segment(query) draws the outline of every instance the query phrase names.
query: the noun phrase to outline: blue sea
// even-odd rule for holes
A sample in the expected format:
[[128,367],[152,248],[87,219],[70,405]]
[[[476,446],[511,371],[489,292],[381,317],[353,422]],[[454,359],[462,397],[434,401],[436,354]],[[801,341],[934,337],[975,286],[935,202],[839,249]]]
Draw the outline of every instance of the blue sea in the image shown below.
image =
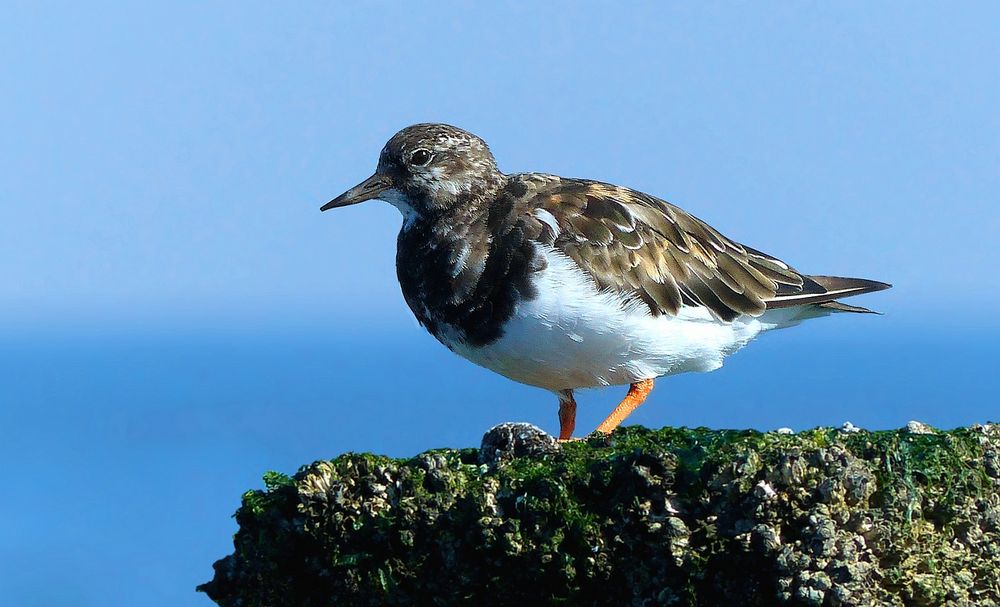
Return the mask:
[[[483,431],[502,421],[525,420],[556,431],[556,400],[547,392],[515,384],[457,358],[414,326],[373,334],[345,330],[229,332],[191,329],[21,334],[0,341],[0,458],[6,471],[0,506],[0,584],[4,604],[31,607],[133,605],[211,605],[194,587],[211,578],[213,561],[231,552],[232,516],[245,489],[261,487],[260,475],[269,469],[292,473],[300,465],[350,451],[372,451],[405,458],[428,448],[477,446]],[[671,425],[797,430],[849,421],[864,428],[896,428],[913,418],[944,428],[997,419],[997,333],[971,328],[931,334],[912,330],[919,325],[873,317],[834,317],[761,337],[715,372],[661,379],[648,402],[628,422],[656,427]],[[623,388],[582,392],[577,433],[592,429],[622,396]]]

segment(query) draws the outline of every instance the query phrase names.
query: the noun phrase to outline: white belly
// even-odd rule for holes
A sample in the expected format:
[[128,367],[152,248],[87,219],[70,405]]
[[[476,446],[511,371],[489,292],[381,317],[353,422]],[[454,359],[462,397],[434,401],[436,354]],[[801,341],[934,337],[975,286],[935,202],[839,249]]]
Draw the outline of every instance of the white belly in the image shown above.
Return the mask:
[[717,321],[705,309],[685,307],[677,317],[652,316],[645,305],[624,300],[618,295],[599,291],[591,280],[570,259],[553,249],[542,250],[549,264],[536,281],[538,296],[533,300],[519,304],[500,339],[484,347],[473,347],[444,338],[449,348],[473,362],[519,382],[552,390],[625,384],[666,375],[692,371],[711,371],[721,366],[725,357],[745,345],[763,330],[796,323],[803,309],[775,310],[758,318],[742,317],[729,324]]

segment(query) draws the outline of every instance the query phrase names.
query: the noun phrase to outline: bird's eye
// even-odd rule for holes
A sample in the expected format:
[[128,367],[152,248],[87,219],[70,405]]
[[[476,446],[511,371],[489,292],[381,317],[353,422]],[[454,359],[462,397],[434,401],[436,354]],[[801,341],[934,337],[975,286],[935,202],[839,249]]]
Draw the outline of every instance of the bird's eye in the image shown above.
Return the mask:
[[415,166],[423,166],[429,163],[431,159],[431,155],[429,151],[425,149],[417,149],[410,155],[410,163]]

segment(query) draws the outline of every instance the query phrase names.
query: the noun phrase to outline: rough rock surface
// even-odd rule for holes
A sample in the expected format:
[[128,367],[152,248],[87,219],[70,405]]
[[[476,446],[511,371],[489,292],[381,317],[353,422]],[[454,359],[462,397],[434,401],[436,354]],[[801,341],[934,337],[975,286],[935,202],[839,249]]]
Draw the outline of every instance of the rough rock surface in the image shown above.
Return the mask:
[[405,461],[361,453],[304,466],[292,479],[272,472],[265,476],[266,490],[246,492],[239,512],[234,554],[215,563],[215,579],[199,588],[221,606],[434,605],[617,605],[1000,606],[1000,428],[991,425],[932,432],[819,429],[792,434],[667,428],[655,431],[631,426],[609,437],[558,445],[531,426],[503,425],[486,434],[483,450],[434,450]]

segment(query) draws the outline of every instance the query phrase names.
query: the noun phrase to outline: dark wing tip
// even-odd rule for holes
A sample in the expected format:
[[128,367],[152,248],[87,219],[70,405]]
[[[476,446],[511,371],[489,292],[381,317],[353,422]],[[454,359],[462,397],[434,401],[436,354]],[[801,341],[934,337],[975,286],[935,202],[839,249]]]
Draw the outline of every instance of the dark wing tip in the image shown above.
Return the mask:
[[807,275],[805,277],[823,289],[823,292],[799,293],[781,295],[766,302],[769,309],[831,302],[837,299],[879,291],[891,288],[890,284],[878,281],[866,279],[815,275]]
[[846,304],[838,301],[832,301],[818,304],[819,307],[842,312],[847,312],[869,314],[882,315],[882,313],[865,307]]
[[851,291],[851,294],[858,294],[875,292],[892,288],[891,284],[879,281],[867,279],[816,275],[810,275],[809,277],[830,292],[837,291]]

